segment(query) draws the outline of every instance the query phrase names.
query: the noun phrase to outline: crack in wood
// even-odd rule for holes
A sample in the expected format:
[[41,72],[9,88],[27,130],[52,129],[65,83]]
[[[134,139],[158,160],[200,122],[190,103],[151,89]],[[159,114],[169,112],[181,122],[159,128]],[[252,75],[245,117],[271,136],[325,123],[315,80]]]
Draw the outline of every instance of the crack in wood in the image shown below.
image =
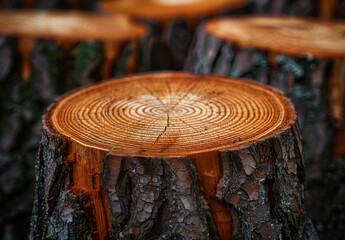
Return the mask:
[[[154,142],[151,146],[150,148],[151,148],[158,142],[161,137],[167,130],[167,129],[170,125],[170,115],[169,108],[161,99],[156,96],[152,90],[146,87],[146,86],[139,82],[140,85],[147,91],[165,108],[167,117],[167,122],[165,127],[164,128],[164,129],[158,136]],[[169,86],[168,88],[171,96],[171,90],[169,84],[166,81],[167,86]]]
[[151,148],[157,143],[162,136],[167,130],[167,129],[170,125],[170,120],[169,109],[167,112],[167,122],[165,127],[164,128],[164,129],[158,136],[154,142],[151,146]]
[[[169,126],[170,128],[170,112],[174,110],[175,107],[179,105],[183,99],[184,99],[192,92],[195,87],[197,83],[197,81],[195,81],[189,89],[185,92],[181,98],[179,98],[177,102],[170,108],[160,99],[156,96],[155,96],[151,90],[146,88],[146,86],[145,86],[140,83],[143,87],[159,101],[165,108],[166,109],[167,121],[166,125],[163,130],[158,136],[154,142],[151,146],[151,148],[153,147],[166,132],[168,128]],[[165,82],[168,87],[169,93],[170,98],[172,95],[171,89],[169,84],[167,83],[169,82]]]

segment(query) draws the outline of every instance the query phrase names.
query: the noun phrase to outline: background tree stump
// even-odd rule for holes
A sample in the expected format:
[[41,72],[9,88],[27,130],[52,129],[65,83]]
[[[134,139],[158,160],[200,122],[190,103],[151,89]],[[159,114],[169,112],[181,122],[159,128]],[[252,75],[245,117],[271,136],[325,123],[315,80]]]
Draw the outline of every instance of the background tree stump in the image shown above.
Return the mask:
[[81,11],[48,11],[26,10],[2,10],[0,17],[0,30],[2,33],[21,37],[19,46],[20,50],[23,54],[23,71],[24,79],[29,78],[28,67],[29,56],[34,46],[34,40],[38,38],[44,38],[54,40],[63,46],[70,46],[79,41],[92,40],[105,42],[105,59],[102,79],[112,76],[110,73],[115,60],[121,61],[120,47],[125,43],[131,41],[134,46],[146,33],[144,26],[130,22],[124,15],[117,14],[109,15],[80,12]]
[[[315,187],[326,184],[324,180],[327,173],[321,168],[325,164],[329,164],[332,139],[335,124],[330,123],[333,118],[340,122],[343,114],[343,101],[344,97],[343,86],[344,77],[342,73],[345,53],[344,37],[345,25],[341,22],[328,22],[311,19],[300,19],[284,17],[244,17],[242,18],[227,18],[206,22],[199,30],[185,67],[186,70],[197,73],[216,73],[234,77],[250,78],[278,88],[283,91],[292,99],[297,111],[302,135],[307,174],[307,182],[315,181]],[[319,207],[315,207],[315,197],[311,197],[310,201],[313,218],[326,223],[329,220],[320,217],[320,210],[323,206],[322,200]]]
[[[320,159],[329,140],[327,130],[328,112],[327,103],[326,80],[330,80],[329,69],[329,61],[343,58],[345,54],[344,36],[342,34],[345,28],[345,24],[338,22],[324,22],[313,20],[276,17],[247,17],[247,18],[215,20],[207,23],[200,29],[197,39],[191,51],[189,60],[186,65],[187,70],[198,73],[217,73],[231,76],[255,79],[265,84],[269,84],[282,90],[292,99],[296,106],[302,130],[307,132],[303,135],[306,142],[305,150],[311,154],[306,160]],[[315,146],[312,139],[319,139],[318,152],[314,152]],[[339,107],[339,101],[333,101],[329,109],[333,109],[333,104]],[[334,80],[338,83],[343,80],[335,75]],[[335,99],[343,95],[339,93]],[[318,37],[318,41],[313,40]]]
[[104,10],[119,13],[123,13],[140,22],[144,22],[150,27],[151,31],[150,40],[147,45],[150,49],[150,70],[181,70],[187,55],[187,52],[194,34],[196,26],[202,19],[231,11],[238,11],[247,4],[248,0],[216,0],[212,1],[200,0],[186,0],[182,1],[162,0],[150,0],[146,1],[128,0],[113,1],[111,0],[100,1],[100,5]]
[[69,93],[52,104],[43,118],[44,125],[36,167],[36,192],[30,239],[73,239],[78,238],[151,239],[218,239],[318,239],[315,231],[304,210],[304,175],[302,149],[294,110],[290,101],[278,91],[250,81],[239,81],[218,76],[202,76],[178,73],[160,73],[139,75],[102,83]]
[[[40,138],[42,114],[49,104],[59,95],[75,87],[90,84],[106,77],[100,76],[102,63],[109,62],[110,68],[104,73],[109,77],[115,74],[121,75],[129,72],[138,71],[140,59],[139,54],[140,44],[144,41],[145,27],[138,24],[132,24],[140,29],[126,28],[130,22],[125,16],[120,17],[121,23],[116,24],[116,15],[110,16],[97,16],[91,13],[76,11],[74,16],[68,11],[55,11],[32,10],[26,11],[25,10],[1,10],[0,15],[0,48],[0,175],[0,239],[22,239],[27,238],[34,194],[34,163]],[[116,43],[117,53],[105,62],[103,56],[103,48],[101,40],[104,36],[118,34],[119,29],[123,29],[120,39],[129,35],[124,33],[131,29],[130,35],[140,34],[133,38],[123,38]],[[16,7],[24,6],[22,1],[5,1],[5,6],[10,7],[9,3]],[[112,20],[111,22],[97,26],[102,19]],[[88,31],[98,36],[83,35]],[[107,30],[103,37],[99,34],[103,29]],[[67,28],[72,35],[68,37]],[[115,49],[110,43],[110,50]],[[51,31],[47,31],[51,27],[55,29]],[[113,63],[114,57],[118,60]],[[108,38],[110,42],[115,39]]]

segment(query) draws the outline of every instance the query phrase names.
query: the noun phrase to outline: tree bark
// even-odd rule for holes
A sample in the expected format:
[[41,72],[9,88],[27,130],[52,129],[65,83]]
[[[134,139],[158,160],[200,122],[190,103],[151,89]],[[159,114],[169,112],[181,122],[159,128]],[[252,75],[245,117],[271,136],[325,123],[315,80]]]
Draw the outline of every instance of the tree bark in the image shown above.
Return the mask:
[[159,73],[138,75],[96,85],[69,93],[51,105],[43,118],[43,128],[36,168],[36,193],[31,225],[30,239],[208,239],[318,239],[316,233],[304,210],[304,167],[301,142],[294,110],[291,103],[281,93],[253,82],[232,80],[224,77],[202,76],[179,73]]
[[[207,23],[200,27],[190,52],[189,57],[184,69],[191,72],[204,74],[215,73],[235,77],[254,79],[262,83],[273,86],[281,90],[291,98],[295,105],[301,128],[305,155],[307,164],[318,166],[321,158],[325,157],[332,140],[332,130],[333,126],[329,124],[331,110],[339,119],[342,114],[342,90],[341,78],[336,78],[344,68],[337,66],[334,70],[332,83],[338,88],[332,88],[329,96],[326,91],[329,78],[330,63],[345,54],[345,49],[339,45],[336,53],[331,45],[342,42],[343,37],[337,34],[328,37],[330,33],[344,30],[344,25],[318,22],[318,21],[268,17],[256,18],[228,19]],[[329,45],[320,46],[308,40],[317,36],[325,40],[329,39]],[[313,27],[323,29],[323,33],[312,30]],[[328,96],[334,99],[328,106]],[[291,41],[290,36],[296,36]],[[232,24],[230,29],[227,24]],[[306,36],[304,32],[310,32]]]

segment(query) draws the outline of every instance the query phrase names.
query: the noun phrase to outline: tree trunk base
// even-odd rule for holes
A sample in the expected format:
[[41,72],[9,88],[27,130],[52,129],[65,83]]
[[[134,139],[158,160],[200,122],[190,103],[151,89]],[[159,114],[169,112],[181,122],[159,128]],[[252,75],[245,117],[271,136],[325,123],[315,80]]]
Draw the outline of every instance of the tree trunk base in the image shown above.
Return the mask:
[[139,75],[96,85],[73,92],[61,98],[49,108],[43,119],[44,124],[36,168],[36,192],[30,239],[43,239],[47,238],[66,239],[87,238],[96,239],[112,238],[119,239],[240,239],[244,238],[267,239],[317,239],[316,233],[304,210],[304,167],[300,137],[292,104],[279,92],[249,81],[238,81],[222,77],[202,76],[178,73],[160,73]]

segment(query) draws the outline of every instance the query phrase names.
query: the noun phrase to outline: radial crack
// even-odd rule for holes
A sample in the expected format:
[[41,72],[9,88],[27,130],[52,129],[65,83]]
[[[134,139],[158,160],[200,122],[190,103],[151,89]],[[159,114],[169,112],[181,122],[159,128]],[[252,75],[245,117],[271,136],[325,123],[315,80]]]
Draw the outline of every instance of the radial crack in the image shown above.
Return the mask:
[[170,116],[168,108],[167,111],[167,118],[166,127],[165,125],[164,129],[158,136],[154,142],[151,146],[152,147],[158,142],[162,135],[164,135],[164,134],[167,130],[170,125]]

